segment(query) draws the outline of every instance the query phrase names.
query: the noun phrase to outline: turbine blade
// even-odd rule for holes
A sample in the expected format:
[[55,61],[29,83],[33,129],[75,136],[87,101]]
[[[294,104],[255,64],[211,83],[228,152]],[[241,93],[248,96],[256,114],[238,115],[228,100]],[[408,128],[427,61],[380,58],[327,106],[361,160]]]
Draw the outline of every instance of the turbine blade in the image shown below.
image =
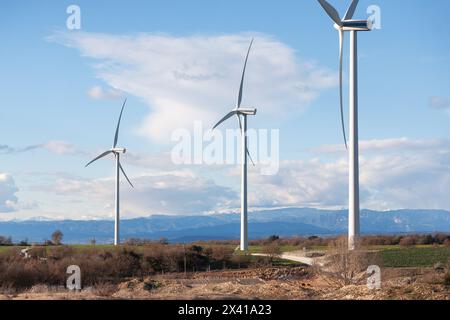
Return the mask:
[[242,135],[243,131],[241,119],[239,114],[237,114],[238,121],[239,127],[241,133]]
[[233,116],[239,113],[238,112],[237,110],[234,110],[229,113],[216,124],[213,128],[213,130],[215,129],[221,124]]
[[124,170],[120,162],[119,163],[119,167],[126,179],[131,186],[133,189],[134,187],[134,186],[131,182]]
[[113,146],[114,149],[117,145],[118,141],[119,131],[121,120],[125,105],[126,105],[127,99],[125,99],[125,100],[122,107],[120,115],[117,126],[116,130],[115,135]]
[[338,26],[342,26],[343,24],[340,18],[339,14],[336,9],[332,6],[325,0],[318,0],[319,3],[323,8],[329,16]]
[[255,162],[253,160],[248,148],[245,150],[247,150],[247,154],[253,166],[255,166]]
[[344,36],[344,32],[343,30],[339,30],[340,51],[339,74],[340,97],[340,109],[341,119],[342,131],[346,149],[348,150],[348,149],[345,126],[344,116],[343,99],[343,56]]
[[252,39],[250,45],[248,49],[246,58],[243,70],[240,86],[238,99],[237,108],[239,109],[241,105],[242,101],[243,91],[244,82],[245,78],[246,69],[249,56],[253,43],[254,39]]
[[348,20],[352,19],[356,9],[359,2],[359,0],[353,0],[348,9],[345,15],[344,20]]
[[107,151],[103,153],[88,163],[85,167],[87,167],[94,162],[110,154],[111,153],[112,153],[111,149],[110,151]]
[[[237,114],[239,126],[241,133],[242,136],[243,132],[243,131],[241,119],[239,114]],[[249,151],[248,146],[246,150],[246,151],[249,158],[253,165],[254,167],[255,165],[255,164]]]

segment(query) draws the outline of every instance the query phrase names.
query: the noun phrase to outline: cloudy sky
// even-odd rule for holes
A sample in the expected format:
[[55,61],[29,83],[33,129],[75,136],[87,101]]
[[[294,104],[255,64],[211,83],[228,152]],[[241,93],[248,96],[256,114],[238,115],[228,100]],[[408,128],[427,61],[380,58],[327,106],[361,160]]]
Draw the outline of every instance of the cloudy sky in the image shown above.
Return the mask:
[[[127,218],[157,214],[197,214],[235,211],[239,205],[240,174],[238,165],[174,164],[170,155],[176,144],[172,138],[177,130],[194,133],[195,122],[207,130],[235,105],[243,61],[250,39],[255,39],[248,66],[243,105],[258,107],[258,116],[249,118],[249,126],[259,130],[279,130],[279,169],[276,174],[263,175],[255,141],[249,141],[258,165],[250,168],[249,204],[252,209],[291,206],[304,206],[320,208],[347,208],[348,163],[340,129],[338,98],[338,37],[330,21],[316,1],[213,1],[202,0],[142,1],[59,1],[5,0],[0,11],[0,35],[2,42],[0,53],[0,120],[0,219],[25,219],[33,217],[82,219],[111,218],[114,197],[113,160],[105,159],[88,168],[83,167],[90,159],[111,146],[122,99],[128,97],[119,144],[129,149],[122,162],[136,187],[133,191],[123,182],[122,213]],[[450,4],[447,0],[421,1],[362,1],[355,17],[368,18],[368,6],[377,5],[381,8],[381,29],[359,35],[360,69],[361,201],[364,208],[383,210],[405,208],[450,209],[450,61],[449,26],[445,21]],[[69,30],[66,24],[69,14],[65,11],[73,3],[81,8],[81,30]],[[349,1],[330,0],[343,13]],[[223,129],[236,128],[236,121],[230,121]]]

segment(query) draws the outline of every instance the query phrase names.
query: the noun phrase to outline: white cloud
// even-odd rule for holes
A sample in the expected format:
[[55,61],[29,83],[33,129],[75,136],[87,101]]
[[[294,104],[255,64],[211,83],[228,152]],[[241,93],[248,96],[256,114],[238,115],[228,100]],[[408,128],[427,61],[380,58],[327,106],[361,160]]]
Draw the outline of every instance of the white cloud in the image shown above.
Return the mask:
[[118,100],[123,98],[123,92],[120,92],[122,91],[111,88],[105,91],[102,87],[98,86],[94,86],[89,89],[87,93],[89,97],[90,97],[97,100]]
[[[129,175],[136,188],[131,189],[122,176],[121,195],[121,213],[127,218],[145,216],[153,214],[201,214],[233,206],[238,206],[239,200],[235,192],[228,188],[216,185],[213,181],[201,178],[187,170],[179,171],[161,172],[153,174]],[[89,180],[73,178],[60,178],[53,184],[41,187],[40,189],[49,192],[70,202],[72,206],[77,205],[72,199],[83,199],[83,203],[90,203],[90,209],[83,211],[84,215],[100,217],[112,217],[114,196],[114,178]],[[74,215],[70,211],[66,215]],[[74,212],[80,210],[74,208]]]
[[33,145],[22,148],[16,148],[11,146],[5,145],[0,145],[0,154],[13,154],[26,152],[35,150],[42,149],[55,154],[60,155],[66,155],[85,154],[85,152],[80,150],[76,149],[74,145],[68,142],[64,141],[59,141],[55,140],[53,141],[49,141],[41,144]]
[[[414,151],[416,152],[439,151],[443,152],[449,148],[450,144],[450,140],[413,140],[406,138],[392,138],[394,139],[370,140],[360,141],[359,146],[361,152],[383,152],[390,151],[388,152]],[[325,145],[311,149],[312,153],[345,153],[347,152],[343,144],[339,145]]]
[[[403,138],[371,141],[361,141],[362,148],[360,162],[361,207],[378,210],[409,208],[438,209],[450,209],[450,140],[414,140]],[[127,154],[125,166],[136,188],[132,190],[122,177],[121,206],[123,215],[127,218],[157,214],[197,214],[235,211],[239,206],[239,167],[178,167],[170,164],[166,156],[148,156],[137,154]],[[310,160],[281,162],[279,174],[272,176],[261,176],[257,167],[249,167],[249,209],[296,206],[322,208],[346,208],[348,203],[348,168],[347,155],[328,151],[338,149],[337,145],[317,149],[325,152],[316,154]],[[39,200],[39,215],[76,219],[85,218],[112,218],[114,199],[114,181],[112,177],[91,180],[68,175],[59,174],[43,184],[39,183],[33,188],[27,187]],[[18,203],[14,195],[17,190],[11,177],[3,175],[0,180],[3,210],[27,210],[26,206]],[[28,210],[19,214],[30,217],[36,215],[35,210]],[[208,177],[221,177],[215,181]]]
[[[361,141],[360,173],[361,207],[378,210],[409,208],[438,209],[450,209],[450,140],[415,140],[402,138],[396,139]],[[124,165],[137,189],[131,189],[122,177],[121,196],[122,214],[127,218],[157,214],[200,214],[214,212],[235,211],[239,206],[239,166],[188,167],[171,165],[168,155],[152,156],[131,153],[127,155]],[[322,208],[346,208],[348,203],[348,165],[346,153],[335,152],[341,146],[327,146],[316,149],[312,159],[300,161],[282,161],[278,175],[261,177],[258,167],[249,167],[249,209],[296,206]],[[39,215],[78,219],[84,217],[112,217],[114,198],[114,181],[112,177],[91,180],[68,175],[58,174],[43,184],[38,182],[33,188],[27,187],[39,200]],[[17,189],[11,177],[7,175],[0,175],[0,210],[7,211],[34,209],[18,202],[15,193]],[[19,213],[24,216],[36,216],[35,209]],[[210,177],[218,178],[214,182]],[[62,153],[67,152],[62,146]]]
[[75,147],[75,146],[70,143],[63,141],[50,141],[39,146],[43,147],[42,148],[50,152],[54,153],[58,155],[71,155],[79,153],[79,152]]
[[[194,120],[203,120],[206,126],[213,125],[221,115],[235,105],[244,58],[251,36],[246,34],[215,36],[203,36],[175,37],[166,35],[144,34],[133,36],[123,36],[88,33],[58,33],[48,39],[79,50],[84,57],[92,58],[98,61],[95,67],[96,75],[111,87],[138,97],[148,104],[151,111],[141,125],[140,132],[145,136],[153,140],[164,143],[169,142],[171,132],[178,128],[191,128]],[[268,120],[281,116],[279,110],[300,112],[317,97],[320,90],[337,85],[337,75],[313,62],[300,60],[293,49],[269,36],[259,34],[255,38],[254,46],[249,63],[243,104],[258,107],[260,112],[256,121]]]
[[[448,195],[450,190],[450,141],[443,140],[420,141],[405,139],[387,139],[389,140],[361,141],[360,177],[361,207],[382,210],[408,208],[439,209],[450,209],[450,199]],[[280,164],[280,174],[270,177],[261,176],[252,172],[251,179],[254,190],[252,202],[259,206],[309,206],[323,208],[346,208],[348,203],[348,164],[346,155],[336,154],[336,157],[321,159],[320,155],[315,159],[307,161],[298,161],[284,162]],[[315,150],[322,150],[328,157],[330,152],[341,149],[341,146],[326,146]]]
[[15,194],[19,191],[12,176],[6,173],[0,173],[0,213],[5,213],[15,211],[15,208],[18,202],[18,199]]

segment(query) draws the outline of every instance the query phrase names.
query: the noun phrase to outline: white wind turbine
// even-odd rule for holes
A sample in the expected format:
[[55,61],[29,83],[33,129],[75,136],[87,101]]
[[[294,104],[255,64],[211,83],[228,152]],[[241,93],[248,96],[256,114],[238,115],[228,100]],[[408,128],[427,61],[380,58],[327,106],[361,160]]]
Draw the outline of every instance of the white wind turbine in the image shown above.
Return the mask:
[[135,188],[126,174],[120,162],[120,154],[126,154],[126,149],[117,147],[119,132],[120,125],[122,116],[127,100],[125,99],[122,107],[115,134],[114,139],[113,145],[111,149],[103,153],[88,163],[86,167],[98,160],[112,153],[115,157],[116,164],[115,199],[115,222],[114,245],[116,246],[120,244],[119,224],[120,224],[120,206],[119,208],[120,200],[119,194],[120,178],[120,171],[121,171],[130,185]]
[[[349,249],[354,251],[357,240],[360,234],[360,220],[359,187],[359,156],[358,133],[358,73],[357,68],[358,64],[357,45],[357,33],[360,31],[371,31],[373,23],[369,20],[352,20],[354,14],[359,0],[353,0],[348,9],[343,19],[341,19],[336,9],[325,0],[317,0],[326,12],[335,23],[334,27],[339,31],[340,51],[340,64],[339,71],[340,93],[340,104],[342,128],[346,147],[349,151],[349,229],[348,233],[349,241]],[[343,56],[344,32],[350,32],[350,53],[349,106],[349,129],[349,143],[348,146],[345,131],[343,108],[343,70]]]
[[214,126],[213,130],[217,128],[221,124],[230,118],[236,115],[238,119],[239,125],[241,132],[241,155],[242,159],[241,188],[241,220],[240,243],[240,251],[248,251],[248,223],[247,200],[247,156],[253,161],[248,150],[247,143],[247,116],[255,116],[258,110],[254,108],[241,108],[245,75],[248,59],[253,43],[253,38],[248,49],[242,74],[238,98],[237,106]]

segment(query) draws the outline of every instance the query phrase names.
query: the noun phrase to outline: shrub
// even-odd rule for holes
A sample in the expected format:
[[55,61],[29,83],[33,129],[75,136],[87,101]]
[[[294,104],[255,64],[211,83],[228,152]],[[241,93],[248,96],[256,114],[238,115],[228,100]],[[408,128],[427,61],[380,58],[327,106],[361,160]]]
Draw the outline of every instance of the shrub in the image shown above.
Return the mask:
[[450,286],[450,272],[449,272],[445,275],[444,280],[444,285],[446,286]]
[[55,245],[61,245],[62,240],[63,236],[63,234],[60,230],[56,230],[51,236],[52,240],[52,243]]
[[207,252],[210,257],[211,257],[210,260],[212,260],[213,266],[215,268],[221,268],[225,269],[228,261],[229,262],[232,258],[233,254],[233,249],[229,247],[225,246],[219,246],[212,248],[208,248]]
[[269,264],[273,264],[274,260],[280,257],[281,253],[282,253],[280,247],[277,242],[273,242],[263,247],[263,252],[266,256],[267,254],[268,262]]
[[399,243],[402,246],[411,246],[416,245],[416,239],[414,237],[408,236],[403,238],[402,238]]
[[12,244],[12,242],[11,237],[8,237],[0,236],[0,246],[11,246]]
[[322,272],[328,281],[333,285],[342,286],[353,284],[358,284],[366,278],[366,270],[371,265],[376,265],[381,266],[380,259],[376,253],[368,252],[364,251],[359,248],[350,252],[348,249],[348,240],[346,237],[342,237],[335,240],[329,244],[328,253],[329,257],[324,268],[318,268],[316,272]]

